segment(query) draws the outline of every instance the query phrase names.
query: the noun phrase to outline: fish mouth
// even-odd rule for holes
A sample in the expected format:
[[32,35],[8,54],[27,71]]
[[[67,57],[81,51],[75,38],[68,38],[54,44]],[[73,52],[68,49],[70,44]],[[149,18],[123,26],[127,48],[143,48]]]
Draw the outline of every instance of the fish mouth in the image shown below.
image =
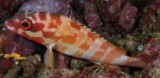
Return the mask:
[[4,24],[6,27],[8,29],[12,31],[14,31],[16,29],[11,25],[10,21],[11,22],[10,20],[6,20]]

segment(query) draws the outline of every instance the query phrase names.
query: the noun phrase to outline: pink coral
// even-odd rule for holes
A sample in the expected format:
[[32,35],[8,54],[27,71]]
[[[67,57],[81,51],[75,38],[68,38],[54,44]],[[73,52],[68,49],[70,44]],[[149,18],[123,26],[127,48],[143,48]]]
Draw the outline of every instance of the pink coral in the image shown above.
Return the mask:
[[123,4],[125,4],[126,1],[124,0],[108,0],[107,2],[101,1],[100,2],[98,6],[99,6],[100,12],[100,13],[103,17],[102,18],[106,21],[116,21],[117,16],[114,14],[116,14],[120,11]]
[[[25,39],[24,39],[16,34],[15,34],[10,31],[7,30],[3,32],[2,36],[0,36],[1,41],[0,39],[0,41],[1,45],[0,43],[1,48],[0,49],[3,55],[4,54],[9,54],[15,52],[16,52],[21,55],[23,56],[27,56],[27,55],[32,53],[35,49],[35,47],[33,43]],[[0,67],[1,72],[2,71],[7,71],[10,67],[11,69],[12,65],[14,63],[13,59],[14,60],[13,58],[8,59],[1,57],[0,60],[0,64],[4,66],[2,67]]]
[[159,26],[159,22],[160,18],[159,19],[160,15],[159,12],[160,4],[160,0],[155,0],[157,1],[152,1],[147,5],[145,6],[141,13],[141,17],[142,17],[140,20],[140,24],[139,25],[142,30],[147,31],[148,30],[152,32],[155,31],[153,32],[158,31],[160,30],[158,30]]
[[152,55],[158,51],[160,51],[160,45],[158,44],[154,45],[145,46],[144,50],[145,49],[141,54],[143,60],[147,62],[150,62],[148,61],[152,60]]
[[160,53],[158,50],[156,53],[152,54],[151,58],[152,56],[153,58],[152,59],[143,70],[142,73],[142,78],[159,78],[160,76],[159,77],[160,73],[160,70],[159,72],[160,68],[160,60],[159,62],[160,58]]
[[69,3],[71,0],[59,0],[61,1],[57,0],[31,0],[23,4],[19,10],[19,13],[28,11],[33,12],[38,12],[36,11],[41,12],[46,12],[57,13],[65,15],[71,17],[73,17],[73,13],[71,7]]
[[119,23],[124,30],[127,31],[131,31],[129,30],[133,29],[135,21],[135,17],[137,12],[138,11],[136,7],[132,6],[129,2],[128,5],[127,3],[121,12],[120,13],[120,17],[119,15],[120,18]]
[[3,22],[5,18],[9,16],[9,13],[13,12],[18,9],[16,8],[21,5],[25,0],[0,0],[0,14],[1,18],[0,16],[0,22]]
[[101,22],[101,20],[99,14],[98,15],[97,10],[93,3],[84,2],[84,18],[87,24],[87,26],[91,27],[92,28],[98,28],[100,26]]
[[[6,53],[8,54],[12,52],[15,48],[15,43],[5,36],[4,35],[0,35],[0,48],[1,52],[0,50],[1,54]],[[1,56],[0,59],[0,65],[3,65],[1,66],[0,67],[0,72],[2,72],[6,71],[11,68],[11,67],[14,62],[13,63],[13,59],[6,59]]]
[[83,70],[80,74],[80,77],[83,78],[127,78],[125,77],[130,78],[130,77],[127,73],[123,72],[120,70],[111,70],[109,67],[101,65],[100,66],[96,65],[88,67],[87,67],[84,69]]

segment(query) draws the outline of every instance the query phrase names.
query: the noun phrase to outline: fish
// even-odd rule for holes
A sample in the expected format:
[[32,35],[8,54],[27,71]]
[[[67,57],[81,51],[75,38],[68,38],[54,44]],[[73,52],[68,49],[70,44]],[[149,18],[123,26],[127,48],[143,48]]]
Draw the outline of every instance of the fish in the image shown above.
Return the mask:
[[5,25],[7,29],[28,39],[42,45],[47,47],[47,50],[44,55],[45,57],[45,64],[48,66],[52,67],[54,58],[53,57],[53,49],[63,54],[77,58],[82,59],[88,60],[94,63],[103,64],[107,64],[124,66],[137,67],[143,68],[146,64],[144,61],[139,58],[128,56],[126,54],[126,50],[122,48],[115,45],[107,40],[102,38],[94,32],[93,32],[88,28],[84,25],[66,16],[58,14],[46,12],[28,12],[17,15],[11,18],[6,20],[4,24]]

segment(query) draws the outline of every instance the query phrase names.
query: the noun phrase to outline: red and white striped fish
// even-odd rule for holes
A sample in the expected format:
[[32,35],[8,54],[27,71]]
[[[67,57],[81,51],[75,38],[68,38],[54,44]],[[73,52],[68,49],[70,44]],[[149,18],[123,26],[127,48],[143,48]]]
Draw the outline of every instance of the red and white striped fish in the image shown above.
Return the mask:
[[48,49],[46,53],[46,58],[49,60],[46,62],[48,66],[52,66],[53,57],[52,53],[52,49],[54,49],[64,54],[75,57],[89,60],[93,62],[95,62],[105,64],[110,64],[127,66],[140,67],[144,67],[145,65],[145,63],[141,60],[137,58],[131,57],[125,55],[126,51],[124,49],[117,47],[108,41],[101,38],[95,33],[92,32],[87,28],[83,26],[79,23],[65,16],[57,14],[51,13],[40,12],[37,12],[33,13],[27,13],[16,16],[10,19],[5,22],[5,27],[6,25],[8,29],[20,35],[33,41],[43,45],[47,47]]

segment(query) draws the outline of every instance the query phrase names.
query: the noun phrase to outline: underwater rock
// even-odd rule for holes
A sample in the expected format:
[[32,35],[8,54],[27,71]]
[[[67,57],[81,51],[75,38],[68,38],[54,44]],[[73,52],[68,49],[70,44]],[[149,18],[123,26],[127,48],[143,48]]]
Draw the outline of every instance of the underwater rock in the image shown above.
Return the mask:
[[33,55],[35,56],[31,56],[27,58],[27,59],[20,62],[20,64],[22,67],[22,72],[23,70],[22,77],[27,78],[36,78],[37,75],[35,74],[38,72],[43,68],[42,65],[41,61],[40,63],[41,60],[39,55]]
[[144,40],[143,41],[144,44],[141,46],[143,46],[143,50],[139,52],[141,57],[144,61],[148,63],[149,62],[151,61],[153,57],[151,56],[160,51],[160,45],[158,40],[154,37],[148,36],[150,37]]
[[[15,64],[14,66],[13,64],[12,70],[11,68],[3,78],[17,78],[18,76],[19,71],[20,72],[21,67]],[[1,77],[0,76],[0,78],[1,78]]]
[[[31,42],[25,39],[24,39],[16,34],[13,33],[13,32],[6,30],[5,30],[0,37],[1,41],[0,39],[0,46],[1,54],[10,54],[14,52],[17,53],[22,56],[27,56],[29,54],[33,53],[33,52],[35,49],[35,45]],[[14,62],[14,58],[8,58],[8,59],[3,57],[2,55],[0,58],[0,64],[4,66],[2,67],[0,67],[1,72],[2,71],[6,71],[11,68]]]
[[8,59],[0,58],[0,66],[1,64],[0,68],[0,72],[4,72],[9,70],[12,66],[14,63],[15,62],[11,59]]
[[12,12],[13,12],[18,9],[16,8],[18,7],[24,2],[28,0],[1,0],[0,3],[0,17],[1,15],[0,19],[0,23],[4,22],[5,18],[7,18],[11,13]]
[[83,60],[75,59],[71,59],[69,65],[71,69],[76,69],[77,70],[85,68],[85,67],[91,65],[95,65],[93,63]]
[[125,5],[127,0],[111,0],[105,1],[101,0],[99,4],[98,5],[99,10],[102,17],[105,21],[118,21],[117,16],[117,15],[124,5],[124,3]]
[[[7,52],[11,52],[9,53],[15,52],[23,56],[27,56],[29,54],[33,53],[34,50],[35,52],[35,44],[29,40],[22,37],[12,32],[7,29],[3,32],[6,37],[11,41],[9,44],[11,47],[15,47],[14,50],[12,49],[8,49],[8,46],[7,48],[6,46],[7,50],[11,50],[13,51],[4,51]],[[11,45],[11,42],[14,44],[15,45]]]
[[160,76],[160,60],[159,62],[160,58],[160,51],[155,52],[157,53],[152,54],[151,58],[152,57],[151,61],[146,65],[147,66],[143,69],[142,74],[142,78],[159,78]]
[[84,18],[87,24],[87,26],[92,27],[90,28],[94,28],[94,29],[99,27],[101,23],[101,20],[99,14],[98,15],[97,10],[94,4],[93,3],[85,2],[84,3]]
[[29,0],[29,1],[25,3],[20,7],[19,12],[28,12],[29,11],[34,12],[38,11],[45,12],[49,12],[56,13],[57,12],[62,8],[58,6],[60,5],[55,1],[57,0]]
[[[35,45],[34,43],[24,38],[23,39],[21,43],[21,45],[20,43],[18,47],[17,45],[15,52],[21,55],[22,56],[26,56],[30,54],[31,54],[36,50]],[[24,46],[26,47],[23,47]]]
[[100,65],[95,65],[93,66],[87,67],[84,69],[83,70],[80,74],[79,77],[82,78],[96,78],[94,77],[99,78],[131,78],[127,73],[123,72],[120,70],[114,70],[114,71],[109,68],[108,67],[104,65],[105,66],[102,65],[98,66]]
[[[6,53],[8,54],[12,52],[15,48],[15,46],[14,42],[13,42],[8,38],[4,35],[0,35],[0,52],[1,54]],[[11,68],[12,64],[14,63],[13,59],[6,59],[1,56],[0,57],[0,65],[3,65],[1,66],[0,67],[0,72],[2,72],[6,71]]]
[[121,36],[119,35],[126,35],[126,32],[124,30],[118,23],[120,17],[119,16],[120,13],[123,8],[124,5],[127,4],[127,0],[110,0],[106,1],[100,0],[98,6],[97,4],[98,8],[98,12],[99,11],[101,18],[102,16],[103,23],[102,21],[102,26],[104,26],[105,31],[101,31],[107,33],[104,37],[106,36],[107,38],[108,36],[107,40],[110,36],[111,38],[111,40],[117,39]]
[[157,45],[151,45],[145,46],[145,50],[143,51],[142,51],[141,55],[144,60],[147,61],[151,60],[152,59],[152,55],[158,51],[160,51],[160,44],[155,44]]
[[79,71],[77,70],[71,70],[66,68],[63,68],[59,69],[55,69],[55,74],[54,78],[77,78],[73,76],[76,76],[74,75],[78,76],[79,75]]
[[154,0],[156,1],[151,1],[148,3],[149,4],[145,6],[141,13],[141,17],[142,17],[140,20],[139,26],[141,30],[142,28],[143,32],[146,32],[148,34],[152,33],[151,34],[154,32],[159,32],[159,27],[160,23],[159,25],[160,15],[160,11],[159,13],[160,7],[160,0]]
[[138,11],[136,7],[133,6],[129,3],[127,3],[124,7],[122,11],[120,13],[119,18],[120,16],[119,22],[120,26],[126,31],[128,32],[132,30],[134,26],[135,21],[135,17],[137,12]]
[[55,78],[58,77],[56,78],[61,78],[62,77],[63,78],[65,76],[60,73],[64,73],[60,71],[62,70],[61,69],[67,68],[69,63],[69,59],[72,59],[67,56],[58,52],[54,51],[54,66],[55,76],[54,74]]
[[74,18],[74,14],[71,7],[69,3],[71,0],[31,0],[23,4],[19,10],[19,13],[24,12],[28,12],[26,11],[33,12],[48,12],[62,14],[72,18]]

